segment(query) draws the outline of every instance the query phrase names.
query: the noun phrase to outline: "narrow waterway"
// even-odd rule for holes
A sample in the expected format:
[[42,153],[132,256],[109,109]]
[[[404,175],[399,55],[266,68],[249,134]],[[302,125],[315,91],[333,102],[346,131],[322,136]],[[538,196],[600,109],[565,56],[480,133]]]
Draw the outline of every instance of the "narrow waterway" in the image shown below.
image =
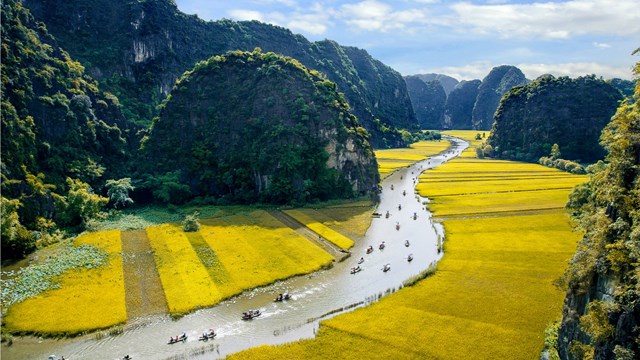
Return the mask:
[[[127,325],[122,334],[99,339],[93,334],[71,339],[51,340],[28,337],[16,339],[13,346],[2,348],[2,357],[6,359],[45,359],[52,354],[70,359],[116,359],[128,354],[134,359],[207,359],[223,357],[231,353],[263,344],[280,344],[314,336],[321,320],[377,300],[381,297],[400,288],[405,280],[421,273],[443,256],[437,250],[438,238],[445,237],[440,225],[432,223],[430,214],[423,203],[427,200],[418,196],[414,191],[418,174],[459,155],[469,144],[459,139],[450,139],[454,145],[443,153],[398,170],[383,181],[380,202],[376,211],[383,216],[374,219],[363,240],[356,243],[351,250],[352,256],[331,269],[291,279],[245,293],[211,308],[197,311],[178,320],[163,316],[139,319]],[[241,313],[249,309],[260,309],[263,315],[250,321],[240,320]],[[199,335],[208,328],[214,328],[218,334],[216,338],[207,342],[198,341]],[[168,338],[182,332],[188,335],[187,342],[167,345]],[[276,295],[286,291],[293,295],[293,300],[277,303],[273,301]],[[355,274],[349,273],[361,257],[363,270]],[[386,273],[381,270],[388,263],[392,269]],[[366,255],[366,248],[373,245],[374,251]],[[413,254],[413,262],[406,261],[409,254]],[[384,240],[386,247],[380,251],[379,246]]]

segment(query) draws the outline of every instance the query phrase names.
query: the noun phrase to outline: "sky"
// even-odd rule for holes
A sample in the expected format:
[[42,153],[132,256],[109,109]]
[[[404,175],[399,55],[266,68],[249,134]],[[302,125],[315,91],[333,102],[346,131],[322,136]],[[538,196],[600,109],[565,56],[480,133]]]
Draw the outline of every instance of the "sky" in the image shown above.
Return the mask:
[[606,78],[632,79],[631,67],[640,60],[640,55],[630,55],[634,50],[640,47],[640,0],[546,0],[472,0],[462,1],[426,0],[176,0],[179,9],[188,14],[196,14],[204,20],[216,20],[224,18],[236,20],[256,20],[288,28],[312,41],[327,39],[335,40],[342,45],[355,46],[367,50],[372,56],[405,75],[432,73],[446,74],[459,80],[482,79],[496,65],[514,65],[520,68],[530,80],[544,74],[574,77],[591,74]]

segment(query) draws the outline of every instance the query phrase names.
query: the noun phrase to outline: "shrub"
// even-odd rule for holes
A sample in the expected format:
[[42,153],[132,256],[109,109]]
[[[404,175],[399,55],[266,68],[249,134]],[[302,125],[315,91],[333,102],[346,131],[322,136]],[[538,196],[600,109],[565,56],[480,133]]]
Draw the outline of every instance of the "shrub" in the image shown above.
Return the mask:
[[200,227],[199,218],[199,213],[200,212],[196,211],[192,214],[186,216],[183,222],[183,231],[186,232],[194,232],[199,231]]

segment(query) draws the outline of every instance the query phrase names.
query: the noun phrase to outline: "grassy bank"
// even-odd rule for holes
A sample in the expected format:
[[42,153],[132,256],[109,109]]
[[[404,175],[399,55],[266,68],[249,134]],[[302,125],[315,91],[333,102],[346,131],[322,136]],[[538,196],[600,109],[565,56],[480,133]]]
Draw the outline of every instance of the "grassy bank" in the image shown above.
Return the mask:
[[[557,189],[548,181],[549,169],[538,165],[472,159],[476,153],[471,147],[462,157],[426,173],[421,179],[421,193],[432,199],[431,207],[435,216],[442,218],[446,233],[445,254],[435,274],[411,287],[402,289],[372,305],[322,322],[317,338],[275,347],[263,346],[229,356],[233,359],[309,358],[322,359],[338,356],[345,359],[413,359],[417,358],[436,359],[536,359],[543,344],[543,333],[546,325],[556,319],[561,307],[564,293],[552,284],[562,274],[580,236],[572,231],[563,208],[572,184],[582,182],[585,178],[555,172],[564,188]],[[524,171],[528,188],[523,185]],[[476,131],[464,135],[475,137]]]

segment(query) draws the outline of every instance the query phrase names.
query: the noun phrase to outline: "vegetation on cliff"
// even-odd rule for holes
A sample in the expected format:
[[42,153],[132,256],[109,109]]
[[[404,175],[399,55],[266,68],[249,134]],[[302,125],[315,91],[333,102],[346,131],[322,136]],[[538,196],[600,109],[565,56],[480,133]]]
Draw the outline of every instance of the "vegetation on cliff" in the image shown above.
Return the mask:
[[604,158],[604,149],[598,145],[598,139],[602,130],[613,115],[622,97],[619,91],[604,81],[592,75],[573,79],[566,77],[556,78],[550,75],[544,75],[527,85],[515,87],[504,96],[495,115],[495,123],[488,140],[496,157],[529,161],[537,161],[540,157],[549,155],[553,144],[557,144],[564,159],[590,163]]
[[[571,195],[568,206],[572,211],[578,227],[585,234],[565,276],[564,283],[568,287],[558,339],[558,351],[561,359],[636,359],[640,354],[640,289],[639,285],[640,243],[640,101],[640,83],[636,82],[634,99],[625,100],[602,133],[601,142],[608,153],[606,160],[588,168],[592,173],[589,182],[576,188]],[[640,76],[640,63],[636,63],[635,74]]]
[[123,163],[127,158],[127,143],[124,139],[128,128],[115,96],[100,91],[96,82],[86,75],[82,66],[61,49],[42,23],[37,23],[29,11],[18,2],[9,0],[2,3],[2,141],[1,145],[2,161],[2,248],[3,258],[19,257],[33,250],[37,243],[44,245],[61,237],[56,225],[72,227],[80,226],[90,219],[108,199],[94,194],[93,189],[101,187],[106,179],[116,176],[123,171]]
[[369,143],[367,131],[361,127],[334,83],[328,80],[316,71],[310,71],[294,59],[256,50],[252,52],[235,51],[201,62],[180,77],[143,143],[144,171],[150,173],[145,185],[160,200],[178,204],[194,196],[212,197],[221,201],[288,203],[370,194],[374,192],[378,182],[377,165]]
[[440,82],[436,80],[424,82],[417,76],[406,76],[405,80],[411,101],[413,109],[421,129],[441,129],[443,125],[445,104],[447,96],[443,87]]
[[529,82],[525,77],[521,70],[514,66],[502,65],[492,69],[482,82],[478,88],[478,95],[472,113],[472,123],[473,129],[480,130],[490,130],[494,121],[494,115],[502,97],[506,93],[515,86],[527,84]]
[[127,118],[137,123],[147,125],[157,113],[156,107],[168,94],[177,78],[185,71],[191,69],[196,62],[237,49],[251,51],[256,47],[295,58],[307,67],[323,72],[343,93],[361,123],[372,135],[372,144],[377,147],[402,146],[403,142],[396,129],[418,127],[402,76],[396,71],[374,59],[365,50],[342,46],[330,40],[311,42],[287,29],[254,21],[236,22],[225,19],[213,22],[206,22],[193,15],[187,15],[179,11],[174,1],[168,0],[145,1],[79,0],[61,1],[49,0],[28,0],[24,2],[37,17],[46,23],[52,33],[69,52],[87,66],[88,72],[100,81],[102,86],[120,97]]
[[461,81],[449,94],[446,100],[445,107],[444,121],[443,128],[465,130],[473,129],[472,118],[472,114],[475,102],[478,95],[478,89],[481,83],[481,80],[473,80],[469,81]]

